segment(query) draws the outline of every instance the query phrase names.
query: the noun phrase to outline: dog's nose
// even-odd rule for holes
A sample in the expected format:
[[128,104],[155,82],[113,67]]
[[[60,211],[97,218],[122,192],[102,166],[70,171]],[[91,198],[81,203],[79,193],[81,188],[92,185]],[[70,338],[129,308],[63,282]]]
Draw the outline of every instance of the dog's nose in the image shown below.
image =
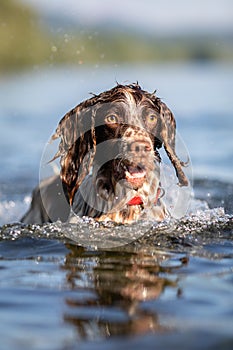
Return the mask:
[[152,148],[151,149],[151,144],[149,142],[143,141],[133,141],[129,146],[129,151],[131,151],[131,152],[140,154],[150,152]]

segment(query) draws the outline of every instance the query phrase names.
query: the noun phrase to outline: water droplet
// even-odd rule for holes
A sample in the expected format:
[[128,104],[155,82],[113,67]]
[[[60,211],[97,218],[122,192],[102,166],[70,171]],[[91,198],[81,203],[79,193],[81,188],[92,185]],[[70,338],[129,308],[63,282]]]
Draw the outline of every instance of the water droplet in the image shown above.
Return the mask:
[[54,44],[51,48],[52,53],[53,52],[57,52],[57,48]]

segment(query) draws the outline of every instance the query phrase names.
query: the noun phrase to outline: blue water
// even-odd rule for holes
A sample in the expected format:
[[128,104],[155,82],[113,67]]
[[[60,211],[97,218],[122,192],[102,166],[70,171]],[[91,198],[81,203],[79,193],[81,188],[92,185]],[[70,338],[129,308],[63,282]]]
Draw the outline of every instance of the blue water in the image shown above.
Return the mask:
[[[8,349],[116,349],[122,346],[132,349],[153,348],[220,349],[231,349],[233,345],[233,224],[232,220],[233,208],[233,115],[232,86],[233,66],[220,64],[181,64],[128,66],[89,66],[52,68],[39,68],[16,75],[1,77],[0,82],[0,275],[0,316],[2,321],[0,326],[1,348]],[[128,83],[138,81],[147,91],[157,90],[157,94],[172,110],[176,117],[179,134],[187,148],[191,161],[191,172],[196,200],[194,212],[183,219],[158,224],[150,222],[130,227],[113,227],[96,226],[89,222],[82,222],[75,228],[67,228],[58,223],[40,226],[36,225],[25,226],[17,222],[29,206],[31,190],[38,183],[40,162],[44,147],[62,116],[70,109],[88,96],[90,92],[97,93],[112,87],[116,82]],[[117,234],[134,236],[135,230],[143,230],[144,236],[128,245],[101,249],[94,246],[82,246],[81,235],[85,235],[87,228],[96,239],[108,231],[114,239]]]

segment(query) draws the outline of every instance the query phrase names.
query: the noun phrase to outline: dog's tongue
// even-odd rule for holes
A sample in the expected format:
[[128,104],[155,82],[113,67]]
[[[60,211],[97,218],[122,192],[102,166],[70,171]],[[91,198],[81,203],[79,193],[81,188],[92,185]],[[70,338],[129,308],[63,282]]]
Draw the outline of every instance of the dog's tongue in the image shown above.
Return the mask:
[[126,178],[131,179],[140,179],[144,177],[145,177],[146,173],[145,170],[142,169],[138,167],[129,166],[125,173],[126,174]]

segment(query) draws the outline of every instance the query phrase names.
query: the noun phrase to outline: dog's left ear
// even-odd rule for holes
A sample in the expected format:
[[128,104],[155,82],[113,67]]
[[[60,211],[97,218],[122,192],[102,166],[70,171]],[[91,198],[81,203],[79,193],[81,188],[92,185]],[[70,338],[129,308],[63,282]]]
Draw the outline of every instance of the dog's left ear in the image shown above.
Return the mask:
[[96,150],[95,125],[95,114],[96,110],[95,106],[88,106],[84,103],[74,108],[63,117],[58,126],[55,133],[52,137],[52,140],[56,139],[60,137],[61,139],[59,146],[59,150],[53,159],[60,157],[61,170],[60,174],[63,185],[68,193],[70,205],[72,205],[75,194],[84,179],[89,173],[92,165]]
[[181,167],[185,164],[180,160],[176,154],[175,148],[176,130],[176,122],[173,114],[170,109],[166,106],[166,104],[160,101],[159,102],[160,113],[161,123],[160,133],[159,137],[169,158],[175,169],[177,177],[179,181],[179,185],[182,186],[188,186],[188,180]]

